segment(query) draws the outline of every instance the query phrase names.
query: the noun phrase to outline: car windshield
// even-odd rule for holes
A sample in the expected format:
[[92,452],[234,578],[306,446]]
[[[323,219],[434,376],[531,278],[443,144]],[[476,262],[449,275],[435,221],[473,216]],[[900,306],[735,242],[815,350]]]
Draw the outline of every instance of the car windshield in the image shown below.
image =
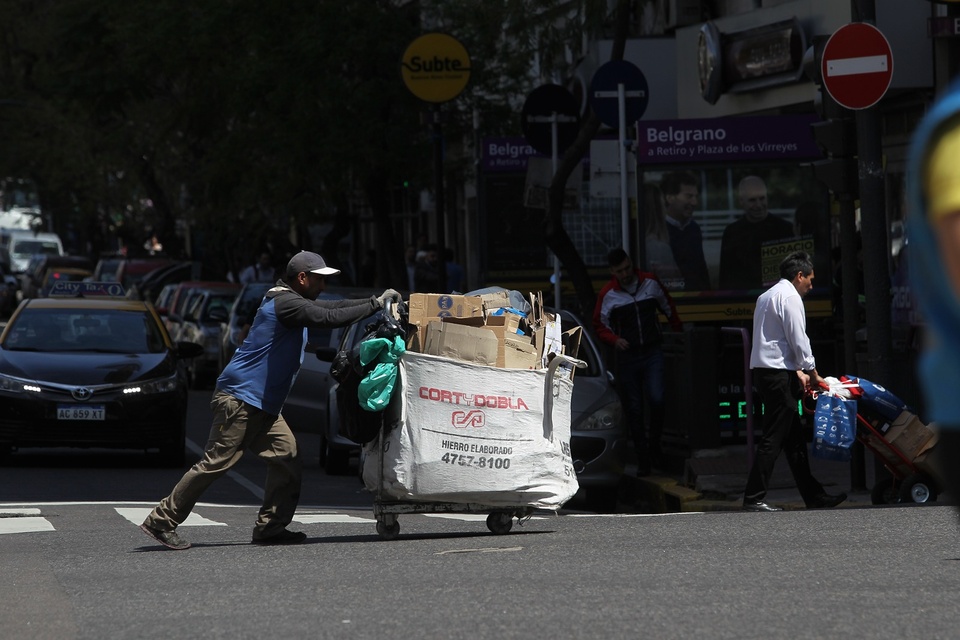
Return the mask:
[[21,256],[28,256],[34,254],[59,254],[59,248],[56,243],[48,241],[34,240],[22,240],[16,244],[14,255]]
[[166,348],[158,326],[147,312],[112,309],[37,309],[25,308],[15,319],[8,331],[2,348],[19,351],[60,352],[133,353],[160,353]]
[[236,296],[236,292],[227,292],[221,293],[217,292],[210,295],[207,301],[203,319],[209,321],[211,312],[218,309],[225,314],[228,313],[229,309],[233,302]]

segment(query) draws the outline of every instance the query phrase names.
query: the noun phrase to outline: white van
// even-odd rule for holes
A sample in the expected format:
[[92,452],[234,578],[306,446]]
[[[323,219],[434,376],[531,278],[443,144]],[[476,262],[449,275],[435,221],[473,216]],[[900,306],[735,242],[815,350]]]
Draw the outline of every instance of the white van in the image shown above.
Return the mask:
[[19,229],[2,229],[0,233],[0,262],[7,266],[11,273],[23,273],[31,257],[35,254],[63,255],[63,246],[60,238],[56,233],[41,232]]

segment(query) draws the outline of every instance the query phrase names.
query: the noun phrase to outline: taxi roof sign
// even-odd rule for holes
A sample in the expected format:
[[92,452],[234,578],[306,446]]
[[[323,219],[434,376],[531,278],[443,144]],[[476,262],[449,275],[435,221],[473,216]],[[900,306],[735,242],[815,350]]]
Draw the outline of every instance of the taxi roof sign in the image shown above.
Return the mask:
[[80,282],[62,281],[57,281],[53,285],[49,293],[49,297],[125,297],[125,291],[121,283],[117,282],[92,282],[84,281]]

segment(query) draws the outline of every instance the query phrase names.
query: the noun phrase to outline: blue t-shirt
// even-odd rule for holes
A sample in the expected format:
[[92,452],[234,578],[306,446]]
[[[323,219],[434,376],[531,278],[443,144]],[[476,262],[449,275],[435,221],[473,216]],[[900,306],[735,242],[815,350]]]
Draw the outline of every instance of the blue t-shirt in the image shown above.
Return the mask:
[[283,404],[293,384],[303,360],[307,331],[306,327],[286,328],[278,321],[274,299],[266,299],[258,311],[245,341],[217,379],[217,389],[225,392],[272,415],[279,415]]

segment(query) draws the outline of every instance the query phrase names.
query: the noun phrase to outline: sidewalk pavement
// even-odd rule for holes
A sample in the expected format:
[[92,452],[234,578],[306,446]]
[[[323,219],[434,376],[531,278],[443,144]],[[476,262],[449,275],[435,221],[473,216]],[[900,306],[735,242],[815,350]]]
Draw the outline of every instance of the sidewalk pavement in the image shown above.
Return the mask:
[[[667,473],[656,469],[653,475],[635,478],[635,466],[628,466],[627,471],[630,481],[621,493],[620,506],[623,510],[650,513],[688,512],[699,511],[740,511],[749,468],[746,446],[732,446],[721,449],[696,451],[692,457],[675,465]],[[850,462],[825,461],[811,456],[810,463],[812,472],[829,494],[846,493],[848,499],[835,508],[854,508],[872,505],[870,488],[874,483],[874,459],[868,452],[865,459],[867,489],[858,491],[851,490]],[[782,454],[777,461],[765,501],[786,510],[806,509],[805,505],[797,489],[785,458]]]

